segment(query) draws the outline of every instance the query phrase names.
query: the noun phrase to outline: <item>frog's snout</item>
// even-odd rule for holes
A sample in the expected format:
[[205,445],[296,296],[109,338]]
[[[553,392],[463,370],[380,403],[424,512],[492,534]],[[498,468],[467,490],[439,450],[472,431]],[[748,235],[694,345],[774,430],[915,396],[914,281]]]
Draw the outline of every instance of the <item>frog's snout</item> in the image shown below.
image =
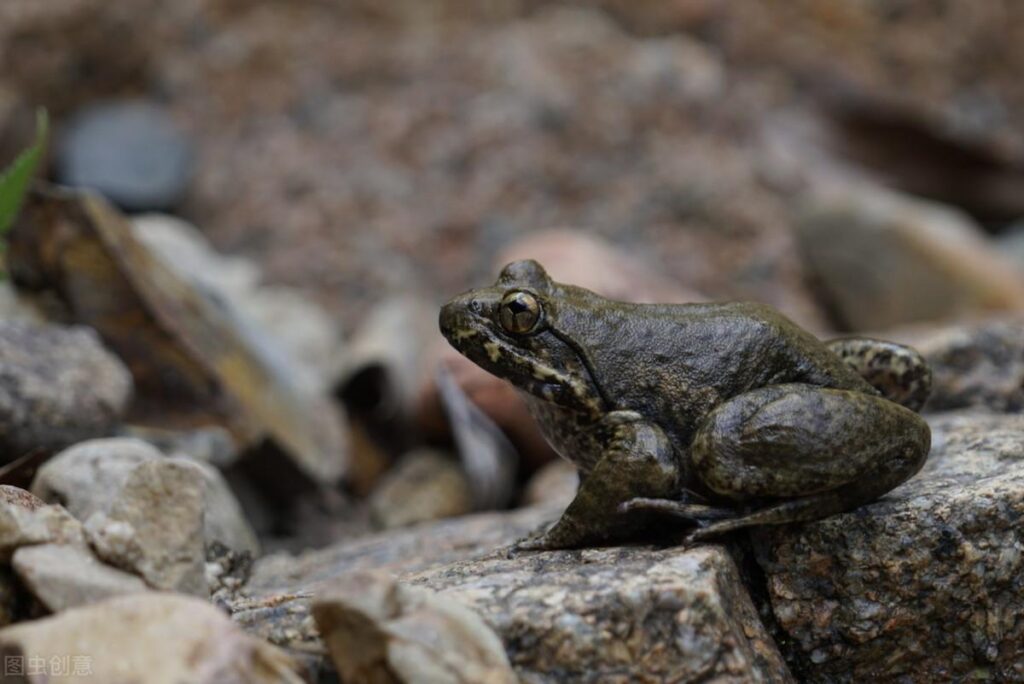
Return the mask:
[[472,319],[479,319],[483,313],[484,305],[473,293],[466,293],[452,299],[441,307],[439,318],[439,325],[441,333],[457,348],[461,348],[459,342],[476,335]]

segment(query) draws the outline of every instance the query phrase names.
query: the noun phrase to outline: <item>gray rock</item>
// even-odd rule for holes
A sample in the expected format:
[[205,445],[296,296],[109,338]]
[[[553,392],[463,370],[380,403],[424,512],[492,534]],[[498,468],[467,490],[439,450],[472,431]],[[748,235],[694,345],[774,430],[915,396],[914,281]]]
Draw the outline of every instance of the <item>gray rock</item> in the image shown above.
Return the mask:
[[45,544],[18,548],[12,559],[13,568],[26,588],[51,612],[58,612],[69,608],[101,601],[112,596],[138,593],[150,590],[140,578],[101,563],[85,548],[63,544]]
[[918,200],[870,186],[850,184],[826,188],[812,198],[800,219],[798,234],[802,253],[810,271],[814,274],[840,325],[849,330],[875,330],[917,321],[940,320],[975,311],[1024,311],[1024,279],[987,241],[981,230],[967,216],[940,204]]
[[8,561],[17,549],[23,546],[49,543],[85,545],[82,525],[60,505],[48,505],[27,491],[8,485],[0,485],[0,561]]
[[314,601],[313,612],[320,633],[342,680],[354,682],[383,681],[414,684],[422,682],[441,684],[513,684],[518,681],[510,666],[501,641],[487,625],[472,611],[429,590],[402,585],[386,574],[363,571],[338,577],[321,589]]
[[128,371],[120,361],[103,348],[96,334],[90,329],[79,327],[70,328],[10,321],[0,323],[0,460],[11,460],[35,448],[56,450],[76,442],[110,433],[124,411],[132,392],[132,380]]
[[84,524],[89,542],[99,558],[115,566],[140,576],[153,588],[171,590],[207,597],[209,593],[205,577],[205,546],[203,536],[203,513],[205,490],[203,477],[198,467],[191,463],[163,459],[143,462],[132,469],[106,510],[93,513]]
[[56,148],[57,175],[62,184],[95,190],[123,208],[132,211],[168,209],[177,204],[184,192],[190,179],[191,151],[188,139],[162,108],[143,102],[112,102],[90,107],[76,114],[70,121]]
[[765,573],[772,611],[783,632],[787,659],[797,675],[810,682],[850,682],[873,681],[927,682],[969,679],[1024,680],[1024,535],[1019,522],[1024,514],[1024,417],[987,414],[947,414],[933,417],[933,452],[921,473],[880,500],[849,513],[798,526],[762,530],[754,534],[757,556]]
[[635,678],[732,681],[791,681],[785,665],[763,627],[729,556],[721,547],[658,549],[635,547],[549,552],[509,557],[504,545],[558,515],[553,508],[532,508],[511,513],[478,515],[387,533],[305,555],[297,559],[280,556],[259,560],[244,594],[230,603],[236,621],[276,643],[309,653],[324,649],[310,618],[309,597],[337,578],[362,569],[388,570],[402,582],[430,588],[442,599],[470,608],[501,638],[511,664],[521,681],[627,681]]
[[[0,648],[7,657],[36,658],[45,664],[44,671],[15,681],[39,684],[61,681],[130,682],[210,684],[300,684],[304,681],[295,671],[295,663],[278,649],[243,633],[219,610],[205,601],[178,595],[151,592],[119,597],[87,606],[70,609],[52,617],[18,624],[0,630]],[[74,678],[48,669],[56,662],[62,667],[64,659],[72,659],[69,669],[78,668],[89,673]]]
[[218,470],[206,463],[175,457],[167,457],[151,445],[141,440],[129,438],[112,438],[82,442],[59,453],[41,467],[33,480],[31,491],[45,501],[60,502],[78,519],[84,521],[97,512],[108,513],[131,474],[140,464],[153,462],[178,463],[197,468],[203,479],[203,536],[206,546],[216,543],[237,552],[246,552],[254,556],[259,554],[259,543],[233,494]]
[[467,514],[472,511],[473,503],[469,480],[455,457],[427,449],[410,452],[386,474],[369,499],[370,511],[374,524],[383,529],[401,527],[416,523]]

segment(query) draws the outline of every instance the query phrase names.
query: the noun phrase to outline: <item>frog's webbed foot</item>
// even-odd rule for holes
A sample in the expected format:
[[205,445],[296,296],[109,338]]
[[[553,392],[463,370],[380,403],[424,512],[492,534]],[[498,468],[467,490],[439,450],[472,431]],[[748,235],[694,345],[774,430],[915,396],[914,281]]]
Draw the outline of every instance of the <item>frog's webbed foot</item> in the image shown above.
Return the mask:
[[673,449],[666,436],[658,427],[643,421],[635,413],[613,412],[604,418],[604,427],[610,431],[609,444],[587,476],[582,479],[576,496],[559,520],[542,533],[517,543],[515,549],[523,550],[561,549],[608,543],[627,538],[644,525],[644,515],[620,512],[619,505],[637,497],[668,497],[674,494],[678,485],[678,467]]

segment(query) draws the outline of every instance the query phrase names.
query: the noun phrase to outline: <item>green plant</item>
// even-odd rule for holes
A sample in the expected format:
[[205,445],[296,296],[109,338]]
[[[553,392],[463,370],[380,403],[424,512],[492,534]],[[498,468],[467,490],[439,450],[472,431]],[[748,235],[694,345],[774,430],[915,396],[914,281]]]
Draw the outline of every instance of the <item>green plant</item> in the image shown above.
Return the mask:
[[[20,208],[29,185],[35,174],[36,169],[44,153],[48,132],[48,117],[45,110],[39,109],[36,116],[36,135],[34,143],[17,157],[10,166],[0,173],[0,242],[10,228]],[[2,243],[1,249],[6,245]]]

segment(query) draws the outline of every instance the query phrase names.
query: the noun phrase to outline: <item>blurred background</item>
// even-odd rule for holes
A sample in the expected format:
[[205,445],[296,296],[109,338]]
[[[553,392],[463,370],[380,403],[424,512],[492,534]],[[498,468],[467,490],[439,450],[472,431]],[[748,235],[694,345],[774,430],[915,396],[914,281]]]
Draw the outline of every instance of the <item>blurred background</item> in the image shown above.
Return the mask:
[[[32,139],[35,108],[49,110],[53,134],[44,175],[52,181],[97,189],[132,216],[139,237],[210,287],[243,289],[256,280],[275,291],[249,312],[288,347],[313,382],[330,388],[355,418],[391,409],[352,428],[348,488],[371,493],[396,457],[423,441],[393,427],[396,414],[435,441],[446,439],[433,370],[446,351],[436,332],[436,305],[458,291],[492,282],[501,263],[513,257],[537,256],[557,278],[631,300],[755,299],[768,302],[822,337],[859,330],[913,340],[908,328],[1024,311],[1024,4],[1010,0],[894,0],[719,2],[708,0],[545,2],[538,0],[361,0],[3,0],[0,7],[0,160],[6,163]],[[456,384],[498,421],[531,471],[551,457],[510,393],[456,368]]]

